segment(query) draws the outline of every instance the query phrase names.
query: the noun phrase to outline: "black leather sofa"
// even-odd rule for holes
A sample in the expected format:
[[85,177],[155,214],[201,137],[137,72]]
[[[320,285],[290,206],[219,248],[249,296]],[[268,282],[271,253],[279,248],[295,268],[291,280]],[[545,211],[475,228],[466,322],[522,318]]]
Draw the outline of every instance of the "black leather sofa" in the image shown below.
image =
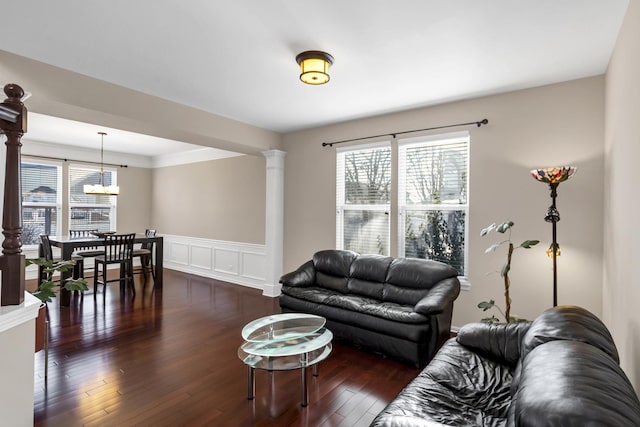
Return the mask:
[[376,255],[360,255],[352,251],[336,250],[326,250],[315,253],[311,260],[294,271],[281,277],[282,291],[279,301],[282,312],[301,312],[320,315],[327,319],[326,327],[332,331],[336,340],[393,358],[422,368],[433,356],[437,350],[450,336],[450,332],[453,303],[459,294],[460,288],[456,269],[440,262],[418,259],[394,258]]
[[640,426],[640,402],[630,382],[619,366],[618,354],[610,333],[598,318],[584,309],[573,306],[563,306],[547,310],[532,322],[500,325],[470,324],[461,328],[457,337],[446,342],[427,367],[376,417],[371,425],[375,427],[442,426]]

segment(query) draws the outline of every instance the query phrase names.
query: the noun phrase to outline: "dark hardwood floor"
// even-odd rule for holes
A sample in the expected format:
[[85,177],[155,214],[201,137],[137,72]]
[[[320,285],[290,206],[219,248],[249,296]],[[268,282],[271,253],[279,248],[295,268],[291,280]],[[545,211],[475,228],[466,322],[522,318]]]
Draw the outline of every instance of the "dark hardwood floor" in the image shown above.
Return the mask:
[[256,370],[256,399],[247,400],[247,369],[237,356],[237,348],[242,343],[241,328],[253,319],[280,311],[275,298],[265,297],[257,290],[165,269],[164,290],[156,291],[136,278],[137,296],[121,295],[115,283],[107,289],[105,303],[101,290],[95,305],[92,290],[82,299],[73,297],[71,307],[59,307],[55,301],[49,305],[51,329],[48,382],[44,380],[44,351],[35,354],[35,375],[34,418],[36,426],[78,426],[83,425],[136,426],[367,426],[375,416],[420,371],[337,343],[328,359],[321,363],[318,377],[309,376],[309,407],[300,407],[300,371],[270,373]]

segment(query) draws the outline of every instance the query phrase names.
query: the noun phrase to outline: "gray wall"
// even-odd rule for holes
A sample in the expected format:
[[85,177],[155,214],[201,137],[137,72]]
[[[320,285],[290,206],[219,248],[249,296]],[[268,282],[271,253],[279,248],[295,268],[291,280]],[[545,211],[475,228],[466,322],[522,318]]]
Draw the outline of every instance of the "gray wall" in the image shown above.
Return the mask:
[[638,281],[640,270],[638,244],[640,237],[640,227],[637,222],[640,217],[640,199],[637,194],[640,181],[640,170],[637,164],[640,154],[640,3],[631,0],[606,77],[606,112],[604,234],[604,278],[602,299],[604,319],[611,329],[620,354],[622,367],[630,378],[636,390],[640,392],[640,293]]

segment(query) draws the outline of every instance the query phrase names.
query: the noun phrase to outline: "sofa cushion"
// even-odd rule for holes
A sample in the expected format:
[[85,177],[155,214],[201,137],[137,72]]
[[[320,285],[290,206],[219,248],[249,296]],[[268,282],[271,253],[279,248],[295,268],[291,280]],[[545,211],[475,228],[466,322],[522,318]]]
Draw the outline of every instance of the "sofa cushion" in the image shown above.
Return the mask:
[[350,278],[348,281],[348,292],[354,294],[367,296],[378,300],[382,300],[383,288],[383,283],[386,278],[387,272],[393,258],[379,255],[361,255],[352,262],[350,269]]
[[538,346],[550,341],[561,340],[568,340],[584,342],[598,348],[610,356],[618,364],[619,358],[614,341],[605,325],[595,315],[583,308],[575,306],[562,306],[548,309],[536,318],[523,338],[521,346],[521,357],[525,357],[531,351]]
[[389,267],[383,289],[383,301],[394,302],[399,304],[415,306],[428,292],[429,289],[442,280],[452,277],[457,277],[457,270],[449,265],[432,260],[405,258],[397,258],[392,261]]
[[443,424],[449,426],[505,426],[509,405],[511,401],[509,391],[511,376],[508,367],[485,358],[458,343],[453,339],[449,339],[427,366],[377,417],[371,425],[376,427],[405,426],[433,426]]
[[513,402],[509,411],[509,424],[521,426],[613,426],[620,427],[640,425],[640,404],[630,383],[616,361],[608,354],[596,347],[580,341],[565,341],[559,340],[540,345],[531,350],[523,361],[520,373],[519,385],[513,396]]
[[281,290],[282,294],[289,295],[297,298],[306,300],[315,303],[319,304],[323,304],[329,297],[335,295],[335,291],[323,288],[315,287],[309,287],[305,288],[295,287],[283,286]]
[[309,288],[289,287],[283,286],[282,293],[293,297],[311,302],[332,306],[356,313],[362,313],[388,320],[405,323],[416,324],[428,324],[429,320],[427,316],[422,315],[413,311],[412,307],[404,306],[393,303],[382,303],[374,299],[356,295],[345,295],[339,292],[323,288]]
[[344,293],[348,293],[347,282],[350,272],[350,267],[352,263],[358,256],[356,252],[341,250],[325,250],[314,253],[313,262],[316,272],[316,285]]
[[498,324],[472,323],[462,326],[457,334],[456,339],[459,343],[475,351],[500,363],[508,365],[515,365],[518,361],[520,357],[520,345],[522,338],[528,330],[531,322],[520,322],[518,323]]

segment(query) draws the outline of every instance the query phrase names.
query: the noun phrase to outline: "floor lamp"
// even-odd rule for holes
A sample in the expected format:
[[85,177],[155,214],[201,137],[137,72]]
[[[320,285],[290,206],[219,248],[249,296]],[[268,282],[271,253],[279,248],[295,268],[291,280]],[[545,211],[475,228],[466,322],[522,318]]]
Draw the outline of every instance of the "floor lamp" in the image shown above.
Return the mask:
[[557,257],[559,254],[559,246],[557,242],[556,230],[557,224],[560,220],[560,216],[556,206],[557,188],[560,183],[570,178],[576,172],[576,167],[570,166],[562,166],[558,167],[542,168],[530,170],[532,175],[538,181],[549,184],[552,200],[552,204],[548,209],[544,219],[552,224],[552,243],[548,253],[551,253],[553,261],[553,307],[557,306]]

